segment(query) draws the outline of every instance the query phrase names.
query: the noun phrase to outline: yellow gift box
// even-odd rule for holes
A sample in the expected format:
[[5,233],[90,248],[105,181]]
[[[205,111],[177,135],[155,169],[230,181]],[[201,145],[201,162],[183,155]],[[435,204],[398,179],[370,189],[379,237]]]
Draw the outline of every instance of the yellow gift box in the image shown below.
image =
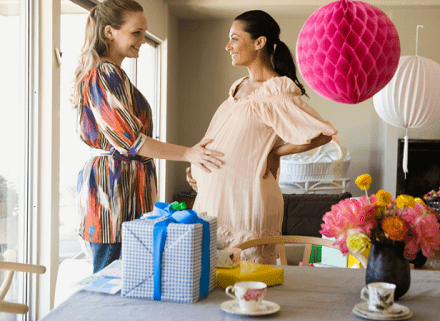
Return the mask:
[[223,289],[230,285],[233,285],[238,282],[245,281],[258,281],[266,283],[268,287],[269,286],[283,284],[284,280],[284,269],[277,267],[270,266],[251,262],[247,261],[240,261],[240,265],[236,267],[230,269],[218,268],[216,270],[216,286]]

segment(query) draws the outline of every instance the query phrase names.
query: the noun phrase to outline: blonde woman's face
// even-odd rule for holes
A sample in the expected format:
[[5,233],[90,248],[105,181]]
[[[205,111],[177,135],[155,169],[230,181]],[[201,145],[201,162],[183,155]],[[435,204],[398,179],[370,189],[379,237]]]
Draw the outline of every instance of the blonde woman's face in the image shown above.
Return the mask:
[[109,56],[114,57],[122,62],[123,58],[138,58],[141,45],[145,43],[145,32],[147,29],[147,19],[144,12],[128,12],[124,14],[125,22],[118,31],[109,26],[105,27],[110,27],[110,35],[106,35],[109,39]]
[[231,27],[229,37],[229,41],[225,48],[231,56],[232,60],[232,65],[237,66],[246,66],[256,58],[257,49],[255,48],[256,40],[252,40],[249,33],[244,30],[244,22],[240,21],[234,21]]

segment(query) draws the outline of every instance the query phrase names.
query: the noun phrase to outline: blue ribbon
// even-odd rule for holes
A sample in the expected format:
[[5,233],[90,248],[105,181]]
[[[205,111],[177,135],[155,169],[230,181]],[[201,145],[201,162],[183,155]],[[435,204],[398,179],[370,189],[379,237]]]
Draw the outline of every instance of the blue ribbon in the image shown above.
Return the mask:
[[203,226],[202,249],[202,264],[200,280],[200,294],[201,300],[208,296],[209,289],[210,267],[210,233],[209,222],[206,221],[198,217],[196,212],[192,210],[185,210],[177,211],[172,208],[172,204],[159,202],[155,203],[152,215],[145,217],[145,219],[155,219],[164,217],[167,219],[155,223],[153,227],[153,265],[154,287],[154,300],[161,301],[161,262],[167,234],[167,227],[170,223],[191,224],[201,223]]

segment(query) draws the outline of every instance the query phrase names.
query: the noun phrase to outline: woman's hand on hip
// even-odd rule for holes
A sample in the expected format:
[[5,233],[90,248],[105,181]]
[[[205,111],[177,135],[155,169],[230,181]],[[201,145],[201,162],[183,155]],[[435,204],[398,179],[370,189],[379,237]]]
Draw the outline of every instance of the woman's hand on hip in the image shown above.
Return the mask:
[[272,149],[267,158],[267,164],[266,171],[263,177],[265,179],[268,177],[269,173],[272,173],[275,179],[277,177],[277,173],[280,166],[280,156],[276,155]]
[[188,167],[186,170],[186,179],[187,181],[194,191],[198,192],[197,184],[195,179],[192,176],[191,167]]
[[213,141],[212,139],[204,139],[193,147],[188,149],[186,156],[187,161],[197,166],[206,172],[211,172],[208,167],[215,168],[219,168],[224,162],[217,158],[225,155],[223,153],[205,148],[205,146]]

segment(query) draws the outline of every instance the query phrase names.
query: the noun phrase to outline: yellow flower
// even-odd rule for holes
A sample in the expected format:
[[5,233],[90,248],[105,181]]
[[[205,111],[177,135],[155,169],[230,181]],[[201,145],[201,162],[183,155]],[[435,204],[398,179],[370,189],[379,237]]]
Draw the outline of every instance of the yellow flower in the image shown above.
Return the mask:
[[404,207],[404,206],[412,208],[415,208],[415,199],[411,196],[402,194],[397,197],[396,202],[397,207],[400,208]]
[[402,241],[409,231],[407,224],[404,220],[399,217],[395,216],[396,217],[388,217],[383,220],[381,224],[383,230],[386,234],[391,240]]
[[392,201],[392,195],[388,192],[383,190],[379,190],[376,194],[377,201],[377,205],[381,206],[385,206],[389,205]]
[[356,233],[348,236],[346,241],[348,249],[354,253],[363,252],[367,247],[370,243],[370,238],[366,235],[362,233]]
[[372,181],[372,179],[370,175],[368,174],[364,174],[359,176],[358,176],[355,182],[356,185],[361,189],[369,189],[370,185]]
[[415,202],[425,205],[424,201],[420,198],[418,196],[416,199],[415,197]]

